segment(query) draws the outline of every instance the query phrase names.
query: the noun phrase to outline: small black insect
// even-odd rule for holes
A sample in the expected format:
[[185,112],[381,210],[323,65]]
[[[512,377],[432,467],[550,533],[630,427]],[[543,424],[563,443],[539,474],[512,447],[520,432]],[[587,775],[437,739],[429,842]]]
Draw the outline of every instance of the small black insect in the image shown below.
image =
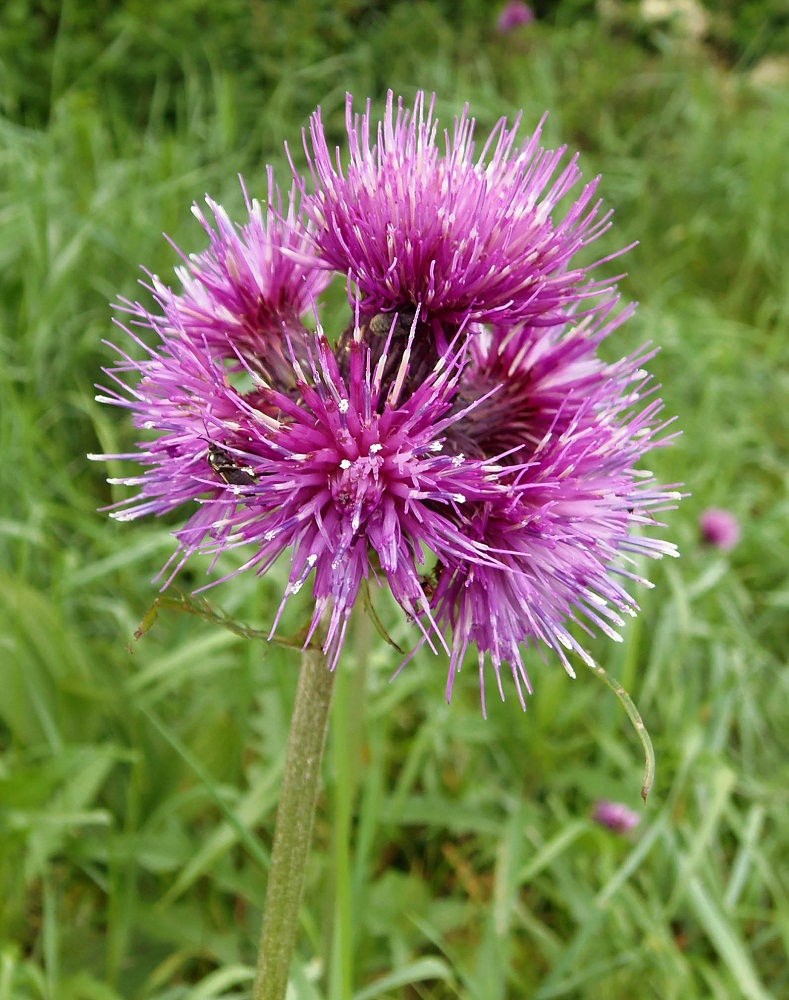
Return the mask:
[[408,340],[415,313],[413,309],[403,308],[396,315],[388,313],[379,313],[373,316],[367,323],[367,329],[374,338],[388,337],[392,330],[393,339]]
[[251,469],[240,467],[231,455],[221,447],[213,443],[208,446],[207,458],[212,470],[223,479],[226,484],[233,486],[251,486],[255,484],[255,479]]

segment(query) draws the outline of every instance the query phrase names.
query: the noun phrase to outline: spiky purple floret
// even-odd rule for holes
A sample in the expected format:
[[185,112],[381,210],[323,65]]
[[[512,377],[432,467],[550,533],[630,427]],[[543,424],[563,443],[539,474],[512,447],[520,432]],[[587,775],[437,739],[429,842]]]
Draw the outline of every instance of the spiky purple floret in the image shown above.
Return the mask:
[[570,419],[564,420],[561,408],[535,448],[527,447],[523,465],[503,468],[498,481],[509,486],[508,497],[473,506],[466,514],[465,534],[500,562],[483,565],[449,560],[430,601],[436,623],[451,633],[452,648],[448,692],[471,644],[477,645],[484,704],[484,655],[489,653],[501,691],[500,666],[509,663],[520,697],[531,688],[519,647],[540,643],[554,651],[570,674],[574,673],[564,650],[572,650],[589,663],[589,656],[567,626],[574,621],[592,635],[597,629],[618,640],[623,614],[632,614],[637,606],[619,578],[641,581],[636,556],[676,555],[673,544],[639,536],[639,528],[654,525],[653,513],[673,506],[679,495],[656,487],[650,474],[635,471],[634,465],[648,450],[671,441],[659,419],[661,404],[657,399],[633,411],[648,386],[648,376],[639,367],[642,358],[634,357],[611,367],[602,366],[595,386],[588,386],[579,400],[569,400]]
[[610,381],[612,368],[596,355],[601,342],[633,314],[634,305],[616,312],[619,300],[616,295],[600,304],[597,314],[562,326],[539,328],[521,324],[491,327],[472,339],[470,345],[472,360],[460,389],[461,395],[466,401],[486,397],[471,413],[463,428],[467,436],[465,445],[482,454],[507,453],[509,463],[523,463],[539,445],[546,433],[560,433],[573,422],[579,408],[585,406],[589,395]]
[[587,279],[594,265],[572,267],[572,257],[609,227],[609,213],[600,215],[600,200],[594,200],[599,178],[586,185],[562,219],[554,223],[551,213],[582,176],[574,157],[564,164],[566,147],[553,151],[539,147],[541,124],[520,149],[514,145],[520,118],[511,130],[501,118],[477,156],[474,140],[475,123],[465,111],[440,141],[433,99],[425,110],[424,94],[418,93],[412,112],[389,92],[384,120],[376,126],[368,103],[365,114],[355,116],[348,96],[346,119],[350,156],[346,170],[328,147],[319,109],[313,116],[305,146],[315,187],[314,194],[305,194],[304,208],[316,227],[315,242],[327,266],[351,277],[366,308],[373,313],[419,304],[426,320],[455,324],[472,321],[543,324],[562,323],[573,305],[597,297],[607,285]]
[[[386,352],[371,370],[368,346],[355,340],[349,345],[346,377],[325,337],[317,334],[308,355],[310,375],[293,359],[297,397],[260,383],[254,395],[243,397],[227,381],[223,367],[204,345],[196,345],[187,337],[166,337],[161,351],[148,350],[148,358],[139,363],[129,359],[108,373],[123,386],[122,376],[134,369],[142,375],[129,400],[117,391],[105,390],[102,401],[131,408],[137,425],[161,433],[136,456],[147,472],[121,482],[142,488],[138,494],[112,511],[115,518],[128,519],[200,498],[200,509],[176,535],[182,548],[174,573],[194,551],[218,553],[230,547],[252,543],[254,552],[241,568],[265,572],[283,551],[291,549],[291,574],[283,602],[300,589],[314,569],[315,627],[331,604],[326,648],[334,661],[341,647],[346,623],[362,580],[383,575],[393,595],[408,614],[426,624],[425,635],[430,641],[431,615],[418,568],[425,550],[440,554],[442,560],[489,562],[484,545],[469,540],[459,526],[463,507],[505,494],[490,461],[466,460],[442,447],[449,428],[465,417],[465,411],[449,413],[463,366],[464,350],[441,361],[434,372],[404,400],[398,400],[409,365],[405,354],[398,377],[381,398]],[[220,446],[253,481],[242,486],[224,482],[210,466],[209,446]]]
[[249,221],[241,226],[234,225],[223,208],[206,196],[214,224],[196,204],[192,211],[209,236],[209,248],[197,255],[181,255],[185,264],[175,270],[182,287],[176,293],[152,275],[150,288],[162,312],[154,314],[140,304],[123,301],[121,308],[133,316],[135,325],[148,326],[164,336],[178,332],[197,342],[206,342],[214,355],[235,360],[241,354],[262,376],[283,382],[293,374],[286,342],[289,337],[297,350],[306,333],[301,322],[332,277],[314,264],[310,229],[299,206],[295,189],[291,189],[284,215],[281,196],[269,168],[267,209],[244,193]]

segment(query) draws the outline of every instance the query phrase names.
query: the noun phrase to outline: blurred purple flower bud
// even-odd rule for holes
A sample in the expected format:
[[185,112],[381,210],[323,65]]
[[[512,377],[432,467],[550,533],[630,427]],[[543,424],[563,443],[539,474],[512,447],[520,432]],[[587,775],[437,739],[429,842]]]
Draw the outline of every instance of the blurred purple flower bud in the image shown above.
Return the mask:
[[740,537],[740,527],[737,518],[729,511],[717,508],[710,508],[703,513],[700,519],[700,528],[704,541],[715,547],[724,551],[729,551],[736,545]]
[[638,826],[641,820],[641,816],[622,803],[603,800],[597,803],[593,815],[594,821],[619,834],[624,834]]
[[531,8],[520,0],[511,0],[502,8],[497,21],[497,29],[500,33],[505,34],[518,27],[533,22],[534,18],[534,14]]

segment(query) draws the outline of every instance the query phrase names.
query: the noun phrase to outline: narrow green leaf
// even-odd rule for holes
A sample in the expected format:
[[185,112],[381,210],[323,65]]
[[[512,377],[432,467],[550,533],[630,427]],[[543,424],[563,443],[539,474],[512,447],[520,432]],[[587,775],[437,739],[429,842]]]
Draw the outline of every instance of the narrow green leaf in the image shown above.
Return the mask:
[[747,947],[721,909],[698,877],[692,876],[687,883],[688,897],[701,924],[723,963],[727,966],[736,982],[745,1000],[776,1000],[762,983],[750,957]]
[[425,958],[406,965],[397,971],[381,977],[369,986],[353,993],[353,1000],[382,1000],[384,993],[389,990],[396,990],[406,986],[414,985],[429,981],[441,981],[450,983],[454,980],[451,970],[444,961],[433,958]]

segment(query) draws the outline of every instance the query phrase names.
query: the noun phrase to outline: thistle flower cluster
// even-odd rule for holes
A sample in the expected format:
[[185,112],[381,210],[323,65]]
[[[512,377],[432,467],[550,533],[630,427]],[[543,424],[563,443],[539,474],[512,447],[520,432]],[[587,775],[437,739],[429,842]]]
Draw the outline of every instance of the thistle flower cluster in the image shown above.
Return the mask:
[[[612,364],[601,359],[598,347],[634,310],[620,305],[615,283],[590,276],[605,258],[580,266],[576,256],[611,225],[596,194],[599,178],[581,188],[577,158],[540,146],[541,124],[522,144],[503,118],[479,150],[467,108],[449,131],[439,132],[433,102],[419,93],[411,109],[390,94],[380,123],[369,107],[359,116],[347,100],[348,162],[329,145],[319,109],[304,134],[309,177],[294,176],[285,204],[269,170],[266,206],[245,195],[248,221],[235,226],[220,206],[207,198],[209,214],[193,209],[208,236],[208,249],[183,259],[176,290],[150,276],[154,308],[123,299],[121,328],[136,346],[106,373],[113,384],[97,398],[131,411],[136,426],[150,432],[132,454],[98,457],[134,459],[142,474],[120,480],[138,491],[111,511],[120,521],[188,506],[191,516],[175,533],[179,548],[164,572],[168,583],[193,553],[220,555],[239,546],[238,571],[265,573],[282,553],[290,553],[290,575],[274,627],[288,598],[309,584],[315,600],[310,633],[326,622],[325,650],[334,668],[363,580],[388,588],[416,628],[416,644],[449,656],[448,698],[470,645],[477,647],[484,708],[484,664],[491,663],[503,697],[502,667],[510,669],[522,704],[531,687],[522,654],[529,645],[553,652],[572,675],[571,654],[590,661],[577,634],[599,630],[613,637],[637,606],[624,584],[639,579],[641,557],[675,554],[673,545],[642,534],[677,497],[637,466],[646,453],[670,440],[645,364],[653,352],[646,348]],[[328,332],[321,324],[321,295],[335,278],[348,290],[348,325]]]

